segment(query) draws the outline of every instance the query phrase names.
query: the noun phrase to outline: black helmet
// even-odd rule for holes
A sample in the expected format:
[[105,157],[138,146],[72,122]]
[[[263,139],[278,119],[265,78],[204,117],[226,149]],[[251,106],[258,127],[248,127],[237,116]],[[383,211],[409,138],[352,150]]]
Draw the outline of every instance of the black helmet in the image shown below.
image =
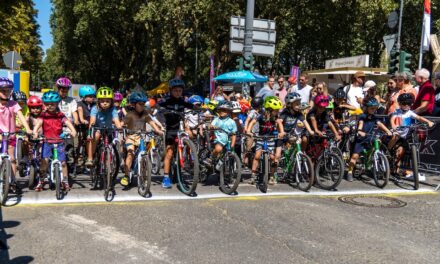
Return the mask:
[[364,103],[366,107],[370,107],[379,106],[379,103],[376,98],[372,97],[368,97]]
[[218,110],[223,110],[232,111],[233,109],[232,103],[227,101],[223,101],[215,108]]
[[408,93],[402,93],[404,94],[400,94],[397,99],[398,103],[406,103],[412,105],[414,102],[414,98],[412,94]]
[[337,89],[334,95],[334,98],[337,99],[344,99],[346,98],[346,94],[344,90],[342,89]]
[[256,97],[252,99],[251,104],[252,108],[257,108],[262,107],[263,103],[264,103],[264,99],[261,97]]
[[12,96],[14,101],[21,102],[25,102],[27,101],[27,97],[26,94],[20,91],[16,92],[14,92]]

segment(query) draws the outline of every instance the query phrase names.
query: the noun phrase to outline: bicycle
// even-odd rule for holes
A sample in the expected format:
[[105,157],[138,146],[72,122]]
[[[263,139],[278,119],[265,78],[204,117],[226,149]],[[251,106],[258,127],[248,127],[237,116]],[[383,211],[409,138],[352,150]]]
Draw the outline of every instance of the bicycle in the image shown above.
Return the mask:
[[119,170],[119,158],[118,153],[114,146],[110,140],[113,131],[118,130],[113,128],[101,127],[93,127],[91,130],[91,134],[94,135],[95,130],[99,130],[101,133],[101,138],[99,146],[97,146],[95,153],[93,162],[95,166],[91,171],[91,177],[93,189],[98,189],[98,185],[102,189],[104,189],[104,197],[106,201],[112,201],[114,197],[114,180],[116,177]]
[[199,162],[197,153],[197,149],[193,142],[190,140],[189,135],[185,132],[183,123],[184,113],[172,110],[164,109],[163,110],[164,113],[174,114],[178,115],[182,118],[179,122],[179,129],[175,138],[175,144],[173,147],[178,151],[174,151],[174,156],[172,162],[172,169],[171,171],[177,179],[179,188],[184,194],[189,195],[194,195],[197,185],[199,181]]
[[9,154],[8,155],[9,137],[10,135],[14,135],[16,133],[1,132],[2,137],[2,141],[0,157],[0,205],[5,205],[8,198],[9,188],[11,183],[12,177],[12,166]]
[[297,188],[302,191],[309,191],[315,181],[314,176],[314,170],[312,162],[309,156],[302,151],[301,144],[302,140],[300,134],[295,133],[285,136],[289,143],[287,150],[284,150],[281,158],[279,162],[278,167],[282,170],[276,170],[281,172],[278,174],[280,181],[285,182],[292,183],[296,183]]
[[22,161],[19,168],[17,165],[17,169],[19,172],[20,177],[24,177],[28,176],[28,187],[29,189],[33,189],[35,182],[37,178],[40,166],[40,160],[41,152],[40,154],[41,146],[41,139],[37,139],[35,140],[31,138],[29,138],[29,143],[32,144],[31,147],[29,155],[29,159]]
[[146,142],[148,142],[146,152],[148,153],[151,165],[151,173],[155,175],[159,175],[160,174],[162,157],[160,153],[159,148],[162,146],[157,143],[161,144],[162,136],[159,136],[153,133],[149,133],[148,136],[150,136]]
[[384,188],[388,183],[390,175],[390,167],[388,159],[383,151],[381,140],[381,134],[376,127],[371,133],[366,133],[366,136],[370,136],[372,138],[365,143],[371,146],[368,149],[361,152],[360,157],[355,165],[354,169],[353,174],[359,176],[363,173],[365,173],[368,171],[372,172],[374,181],[377,187]]

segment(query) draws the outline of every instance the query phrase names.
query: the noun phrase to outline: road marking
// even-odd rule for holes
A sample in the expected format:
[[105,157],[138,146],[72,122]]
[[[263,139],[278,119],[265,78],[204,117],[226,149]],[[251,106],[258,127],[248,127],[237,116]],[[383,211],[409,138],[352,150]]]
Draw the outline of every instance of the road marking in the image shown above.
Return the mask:
[[411,195],[438,194],[432,189],[424,188],[416,191],[412,190],[403,190],[399,189],[391,190],[362,190],[340,191],[331,192],[325,191],[313,191],[308,193],[302,192],[293,192],[283,191],[264,193],[255,192],[249,193],[242,193],[236,196],[231,196],[221,193],[200,194],[195,197],[190,197],[183,194],[179,195],[154,195],[149,198],[144,198],[136,194],[126,194],[116,195],[113,202],[105,202],[102,195],[83,195],[67,196],[62,200],[57,200],[53,197],[25,197],[20,200],[9,199],[7,205],[12,207],[19,206],[54,206],[61,205],[66,206],[73,205],[82,205],[87,204],[91,205],[112,204],[117,204],[144,203],[153,201],[158,202],[162,202],[178,200],[256,200],[265,199],[288,198],[294,197],[301,198],[315,197],[328,198],[351,195],[383,195],[394,196]]
[[133,252],[128,254],[131,260],[143,262],[145,259],[138,259],[134,252],[138,252],[143,258],[145,254],[150,256],[157,260],[167,263],[179,263],[170,259],[170,257],[165,254],[166,250],[150,243],[145,241],[140,241],[131,235],[120,232],[115,227],[103,225],[102,223],[99,223],[94,220],[88,219],[80,215],[72,214],[68,215],[63,215],[59,220],[70,228],[78,232],[90,234],[94,239],[107,242],[115,246],[124,248],[125,249],[123,254],[127,254],[124,252]]

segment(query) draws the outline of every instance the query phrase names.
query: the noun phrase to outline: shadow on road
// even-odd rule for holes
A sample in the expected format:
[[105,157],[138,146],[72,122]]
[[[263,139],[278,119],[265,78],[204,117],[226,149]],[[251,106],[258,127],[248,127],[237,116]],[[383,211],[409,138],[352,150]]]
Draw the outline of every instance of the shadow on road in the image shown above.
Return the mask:
[[17,263],[23,264],[30,263],[35,259],[31,256],[22,256],[11,259],[9,253],[8,239],[12,238],[14,234],[7,234],[6,229],[10,228],[14,228],[20,224],[20,222],[16,221],[4,221],[3,218],[3,209],[4,208],[0,207],[0,263],[9,264],[19,264]]

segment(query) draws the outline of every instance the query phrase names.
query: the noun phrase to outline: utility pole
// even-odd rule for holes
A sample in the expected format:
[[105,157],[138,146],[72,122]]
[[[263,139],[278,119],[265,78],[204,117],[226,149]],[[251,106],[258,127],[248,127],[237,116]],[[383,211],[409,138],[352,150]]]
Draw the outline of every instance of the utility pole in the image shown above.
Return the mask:
[[398,28],[398,38],[396,46],[397,51],[400,51],[401,45],[401,32],[402,22],[403,12],[404,4],[404,0],[401,0],[400,7],[399,23]]
[[252,54],[253,34],[252,29],[253,31],[254,8],[255,8],[255,0],[247,0],[246,15],[245,24],[244,43],[243,50],[243,54],[244,58],[249,58]]

